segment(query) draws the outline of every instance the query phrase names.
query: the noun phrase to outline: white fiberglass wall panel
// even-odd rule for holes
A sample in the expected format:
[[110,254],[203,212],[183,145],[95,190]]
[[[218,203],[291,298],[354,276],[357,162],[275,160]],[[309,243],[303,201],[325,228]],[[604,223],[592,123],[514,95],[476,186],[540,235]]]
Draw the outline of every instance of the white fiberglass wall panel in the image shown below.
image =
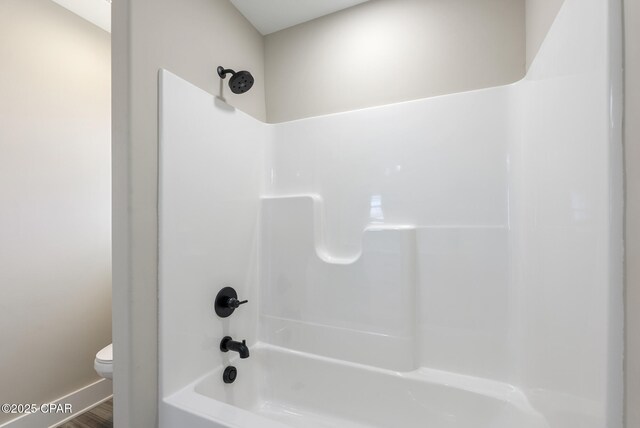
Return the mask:
[[511,150],[511,205],[513,289],[518,296],[514,304],[514,326],[520,329],[520,346],[515,358],[518,363],[518,380],[536,407],[544,413],[553,428],[576,426],[588,428],[620,427],[622,413],[620,403],[612,404],[621,386],[622,341],[618,336],[622,327],[621,284],[619,273],[621,266],[621,182],[616,178],[621,170],[621,142],[619,138],[620,120],[619,63],[613,54],[619,28],[611,24],[618,9],[614,1],[590,0],[566,0],[525,79],[514,88],[514,97],[519,105],[519,119],[512,124],[515,132]]
[[307,195],[276,198],[263,198],[261,233],[261,272],[260,317],[261,339],[273,344],[339,359],[401,371],[411,371],[420,367],[416,359],[416,286],[415,273],[416,229],[410,226],[370,227],[363,231],[361,249],[357,257],[350,259],[333,257],[322,245],[324,235],[318,222],[323,205],[320,197]]
[[[213,96],[166,71],[161,70],[160,155],[160,272],[160,351],[161,391],[164,397],[220,364],[227,355],[219,352],[220,339],[226,335],[250,343],[255,341],[255,310],[250,310],[257,296],[256,269],[256,245],[259,198],[262,183],[265,141],[267,137],[266,125],[249,116],[226,105]],[[234,313],[232,319],[221,320],[214,312],[213,303],[217,293],[223,286],[233,286],[241,297],[250,301]]]
[[[371,295],[381,294],[373,269],[360,276],[363,281],[352,289],[345,285],[334,289],[334,276],[326,279],[311,277],[317,270],[300,267],[300,263],[268,265],[268,275],[260,280],[264,295],[275,299],[284,282],[300,288],[297,300],[275,310],[274,303],[267,297],[262,299],[262,339],[282,345],[282,341],[274,339],[276,331],[292,339],[288,345],[296,349],[310,350],[310,344],[302,338],[315,334],[314,337],[333,337],[363,350],[360,358],[343,358],[406,371],[423,366],[505,380],[508,376],[508,222],[507,148],[510,140],[510,128],[504,122],[510,117],[510,86],[451,95],[274,125],[267,169],[267,193],[272,197],[306,194],[320,195],[317,215],[321,233],[315,235],[318,252],[325,253],[325,259],[343,263],[341,260],[359,260],[367,234],[362,232],[372,227],[415,228],[414,275],[399,276],[394,289],[388,288],[386,302],[371,302]],[[337,305],[349,306],[351,317],[369,318],[372,311],[405,325],[414,311],[413,327],[396,332],[358,327],[355,322],[346,325],[336,319],[334,307],[306,306],[304,302],[324,289]],[[369,334],[386,334],[377,341],[391,340],[384,348],[389,350],[386,360],[382,351],[373,352]],[[270,257],[285,258],[291,251],[281,238],[270,250]],[[400,305],[406,295],[414,296],[415,304]],[[350,335],[330,328],[349,328]],[[324,346],[331,357],[336,347]],[[414,277],[414,285],[400,279]],[[390,266],[392,257],[379,262]]]
[[313,192],[323,196],[327,248],[333,255],[348,257],[358,253],[362,229],[366,224],[408,224],[460,226],[493,226],[507,224],[506,154],[509,138],[505,121],[509,116],[509,87],[500,87],[306,119],[274,125],[275,131],[267,180],[267,192],[274,195],[295,194]]

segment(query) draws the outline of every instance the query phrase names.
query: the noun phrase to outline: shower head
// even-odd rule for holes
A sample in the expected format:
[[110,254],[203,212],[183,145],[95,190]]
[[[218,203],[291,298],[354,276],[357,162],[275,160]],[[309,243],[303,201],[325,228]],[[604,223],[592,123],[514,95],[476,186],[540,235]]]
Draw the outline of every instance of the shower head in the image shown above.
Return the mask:
[[246,92],[252,87],[254,83],[254,79],[250,72],[244,70],[237,72],[231,69],[224,69],[221,65],[217,69],[218,74],[223,80],[229,72],[232,76],[229,81],[229,86],[232,92],[236,94],[241,94]]

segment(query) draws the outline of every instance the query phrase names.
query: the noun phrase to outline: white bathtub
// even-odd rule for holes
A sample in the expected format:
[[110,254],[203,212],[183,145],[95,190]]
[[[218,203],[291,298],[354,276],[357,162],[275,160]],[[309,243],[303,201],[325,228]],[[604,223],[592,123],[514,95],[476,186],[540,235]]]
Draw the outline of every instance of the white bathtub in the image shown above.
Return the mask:
[[427,369],[403,373],[321,357],[260,343],[251,347],[251,357],[244,360],[233,358],[231,362],[238,370],[237,380],[232,384],[225,384],[222,379],[222,366],[182,390],[163,400],[162,407],[162,427],[219,428],[225,427],[248,428],[398,428],[548,428],[546,421],[531,408],[523,394],[512,386],[498,382]]

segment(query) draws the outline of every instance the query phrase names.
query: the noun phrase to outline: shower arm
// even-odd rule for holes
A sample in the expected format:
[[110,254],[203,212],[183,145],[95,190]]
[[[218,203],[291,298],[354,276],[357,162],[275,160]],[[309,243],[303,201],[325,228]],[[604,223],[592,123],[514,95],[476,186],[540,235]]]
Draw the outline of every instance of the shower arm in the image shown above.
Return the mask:
[[217,72],[220,78],[225,79],[227,74],[229,73],[233,75],[237,74],[236,73],[233,69],[225,69],[221,66],[218,66],[217,68]]

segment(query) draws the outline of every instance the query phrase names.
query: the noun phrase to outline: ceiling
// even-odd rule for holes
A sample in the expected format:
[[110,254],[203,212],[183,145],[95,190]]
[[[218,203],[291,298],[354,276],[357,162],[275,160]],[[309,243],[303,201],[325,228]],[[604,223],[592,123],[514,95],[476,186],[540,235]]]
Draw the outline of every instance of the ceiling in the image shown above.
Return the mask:
[[[261,34],[265,35],[345,9],[370,0],[230,0],[234,5],[253,25]],[[109,32],[111,28],[110,16],[111,10],[111,0],[52,0],[55,2]]]
[[106,31],[110,32],[111,28],[111,0],[52,0],[55,2],[76,14],[98,26]]
[[253,25],[261,34],[266,35],[340,10],[345,9],[369,0],[230,0],[234,5]]

